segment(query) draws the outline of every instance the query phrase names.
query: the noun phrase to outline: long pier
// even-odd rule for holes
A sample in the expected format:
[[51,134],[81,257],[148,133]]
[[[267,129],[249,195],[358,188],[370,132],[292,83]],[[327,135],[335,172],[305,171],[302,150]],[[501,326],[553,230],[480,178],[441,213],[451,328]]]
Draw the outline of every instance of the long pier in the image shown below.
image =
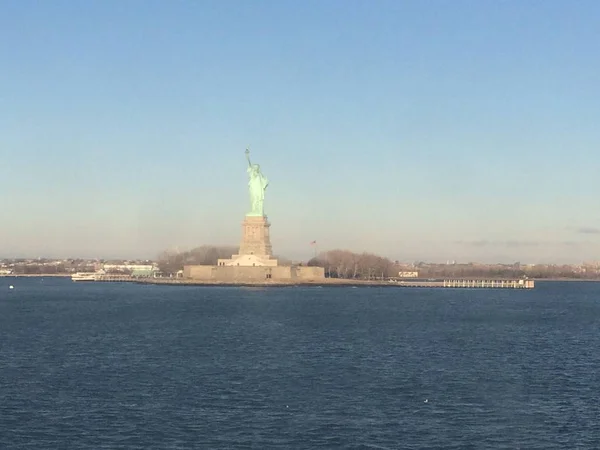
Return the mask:
[[105,274],[96,276],[95,282],[129,282],[142,284],[202,286],[259,286],[263,287],[306,286],[351,287],[363,287],[370,286],[374,287],[437,288],[458,288],[515,289],[533,289],[535,285],[534,280],[526,279],[450,279],[428,280],[359,280],[328,278],[323,280],[283,281],[261,281],[235,282],[199,280],[180,278],[137,278],[127,275]]
[[102,275],[97,275],[94,281],[107,282],[138,282],[144,279],[142,278],[137,278],[130,275],[110,274],[100,274]]
[[442,280],[428,280],[400,281],[394,282],[394,286],[403,287],[436,288],[476,288],[499,289],[533,289],[535,286],[534,280],[526,279],[444,279]]
[[458,279],[443,280],[443,287],[448,288],[495,288],[532,289],[535,285],[534,280],[524,279],[513,280],[497,279],[486,280],[484,279],[474,279],[472,280]]

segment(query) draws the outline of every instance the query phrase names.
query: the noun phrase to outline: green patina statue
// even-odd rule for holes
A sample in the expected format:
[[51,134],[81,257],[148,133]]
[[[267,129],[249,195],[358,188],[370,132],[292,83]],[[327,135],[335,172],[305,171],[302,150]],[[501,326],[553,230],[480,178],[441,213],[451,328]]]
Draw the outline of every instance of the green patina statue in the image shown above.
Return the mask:
[[247,172],[249,176],[248,186],[250,198],[251,208],[250,212],[245,215],[249,216],[264,216],[264,194],[269,182],[267,178],[261,173],[259,164],[251,164],[249,153],[250,153],[248,147],[245,152],[248,163]]

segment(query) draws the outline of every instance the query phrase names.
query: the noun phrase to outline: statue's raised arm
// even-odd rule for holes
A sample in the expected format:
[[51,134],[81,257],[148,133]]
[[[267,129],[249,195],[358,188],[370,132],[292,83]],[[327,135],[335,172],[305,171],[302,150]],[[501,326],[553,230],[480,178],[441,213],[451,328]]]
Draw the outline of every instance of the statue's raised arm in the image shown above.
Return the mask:
[[252,165],[251,163],[249,154],[250,154],[249,148],[247,147],[245,152],[246,158],[248,162],[249,167],[253,166]]

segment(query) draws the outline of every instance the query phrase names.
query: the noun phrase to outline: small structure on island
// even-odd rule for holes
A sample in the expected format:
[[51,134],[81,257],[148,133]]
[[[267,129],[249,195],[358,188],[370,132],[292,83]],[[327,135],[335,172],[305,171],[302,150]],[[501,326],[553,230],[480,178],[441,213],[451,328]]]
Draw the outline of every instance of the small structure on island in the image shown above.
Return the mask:
[[228,259],[219,259],[216,266],[212,265],[188,265],[184,266],[183,278],[192,280],[236,283],[278,281],[285,282],[319,281],[325,278],[323,267],[303,266],[280,266],[273,256],[270,238],[270,224],[264,212],[265,191],[269,185],[269,181],[261,171],[260,166],[251,162],[248,148],[245,151],[248,164],[247,172],[249,177],[248,186],[250,201],[250,209],[242,223],[242,237],[238,254],[234,255]]

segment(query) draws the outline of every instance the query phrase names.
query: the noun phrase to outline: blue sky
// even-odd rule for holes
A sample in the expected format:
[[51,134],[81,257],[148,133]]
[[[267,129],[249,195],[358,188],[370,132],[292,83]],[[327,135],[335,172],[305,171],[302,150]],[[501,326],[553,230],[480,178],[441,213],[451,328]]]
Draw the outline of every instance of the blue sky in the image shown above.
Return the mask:
[[3,211],[0,256],[154,257],[164,248],[190,248],[204,243],[235,244],[240,240],[240,224],[248,207],[244,153],[247,144],[270,181],[265,208],[272,224],[272,238],[275,252],[299,259],[311,255],[310,241],[318,240],[320,250],[339,248],[380,253],[399,260],[565,262],[600,259],[600,178],[596,175],[600,167],[600,1],[397,1],[310,0],[216,1],[115,0],[57,1],[3,0],[0,6],[0,205]]

